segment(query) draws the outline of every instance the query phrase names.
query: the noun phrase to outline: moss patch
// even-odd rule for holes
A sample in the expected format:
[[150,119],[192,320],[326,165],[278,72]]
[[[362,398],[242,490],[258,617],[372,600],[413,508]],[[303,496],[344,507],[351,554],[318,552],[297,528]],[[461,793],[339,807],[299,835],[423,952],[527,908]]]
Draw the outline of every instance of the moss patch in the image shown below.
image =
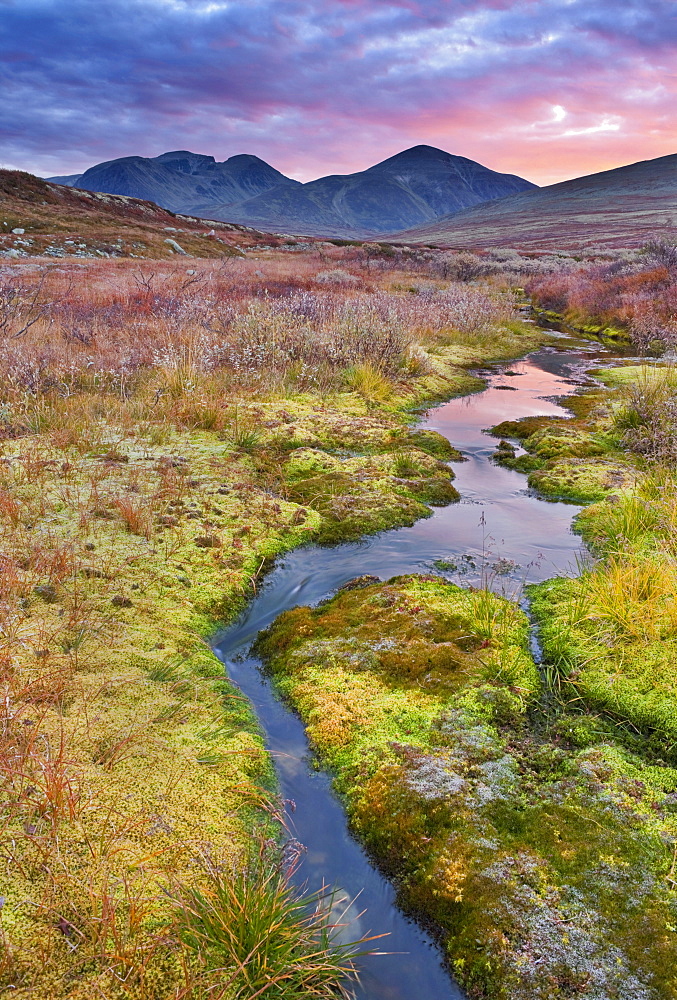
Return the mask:
[[563,404],[569,407],[575,415],[572,419],[545,416],[529,417],[514,421],[505,421],[493,427],[490,432],[494,437],[518,439],[526,450],[526,455],[517,456],[507,441],[503,441],[493,456],[498,463],[528,474],[529,485],[547,497],[581,503],[592,503],[610,494],[631,488],[637,476],[637,463],[620,445],[619,436],[614,427],[613,416],[613,401],[608,399],[606,394],[597,389],[562,399]]
[[603,736],[573,741],[561,721],[535,739],[528,724],[539,697],[539,679],[527,650],[528,621],[514,605],[487,592],[469,592],[429,577],[404,577],[343,592],[316,609],[298,608],[281,616],[259,643],[280,688],[305,719],[311,741],[323,761],[333,768],[356,832],[397,882],[404,905],[441,926],[456,974],[472,996],[513,1000],[676,996],[673,888],[668,879],[677,827],[671,805],[677,770],[644,764]]

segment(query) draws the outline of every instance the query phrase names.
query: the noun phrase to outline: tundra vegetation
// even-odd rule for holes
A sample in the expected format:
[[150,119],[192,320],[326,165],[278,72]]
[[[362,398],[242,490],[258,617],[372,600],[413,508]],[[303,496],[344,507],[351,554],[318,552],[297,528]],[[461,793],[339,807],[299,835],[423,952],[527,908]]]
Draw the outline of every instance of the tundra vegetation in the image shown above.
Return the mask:
[[[518,317],[519,285],[572,326],[609,329],[652,351],[671,347],[671,265],[635,251],[581,262],[570,256],[440,252],[336,241],[297,252],[293,242],[224,261],[44,260],[12,261],[0,280],[0,664],[2,688],[0,847],[3,861],[1,986],[20,996],[149,1000],[335,997],[349,992],[357,955],[369,942],[347,944],[328,921],[329,901],[294,890],[281,840],[274,774],[252,712],[226,680],[206,641],[217,625],[234,618],[276,554],[307,541],[331,543],[412,521],[457,498],[449,462],[460,457],[442,437],[415,429],[417,407],[482,387],[472,368],[525,353],[548,337]],[[302,715],[318,757],[331,768],[356,832],[396,882],[404,905],[441,931],[452,967],[470,996],[495,1000],[674,1000],[677,996],[677,764],[674,681],[677,382],[668,361],[653,367],[634,363],[592,373],[590,388],[568,399],[572,419],[535,418],[498,425],[495,460],[524,471],[539,492],[588,504],[577,522],[595,556],[577,578],[546,582],[528,592],[545,654],[537,666],[529,651],[529,620],[517,604],[484,590],[461,589],[437,577],[408,576],[343,590],[317,608],[297,608],[280,617],[258,643],[282,693]],[[625,292],[641,283],[660,314],[648,335],[619,304]],[[574,305],[574,290],[598,285],[608,290],[608,311]]]
[[0,663],[2,690],[0,741],[2,882],[0,984],[15,995],[40,998],[330,997],[349,989],[354,953],[367,946],[339,944],[324,899],[298,897],[280,853],[274,774],[249,705],[228,685],[205,639],[238,612],[274,555],[309,540],[332,542],[412,521],[457,498],[448,461],[458,456],[442,437],[415,429],[416,406],[481,387],[472,367],[523,353],[543,341],[545,334],[519,320],[513,292],[395,268],[389,254],[326,246],[314,255],[262,251],[255,260],[107,261],[26,259],[7,262],[0,277]]
[[502,438],[494,460],[529,472],[530,483],[548,495],[589,503],[577,522],[594,555],[575,579],[557,579],[527,589],[544,652],[538,670],[529,652],[529,620],[516,604],[485,590],[468,591],[435,577],[408,576],[344,591],[318,607],[288,610],[258,642],[281,691],[301,713],[318,756],[334,771],[355,831],[397,883],[403,905],[441,928],[451,965],[470,996],[506,1000],[570,1000],[574,998],[666,1000],[677,996],[677,695],[674,678],[676,605],[675,534],[677,515],[675,460],[677,380],[671,367],[631,364],[595,372],[592,387],[568,400],[572,419],[534,418],[500,424],[491,432]]

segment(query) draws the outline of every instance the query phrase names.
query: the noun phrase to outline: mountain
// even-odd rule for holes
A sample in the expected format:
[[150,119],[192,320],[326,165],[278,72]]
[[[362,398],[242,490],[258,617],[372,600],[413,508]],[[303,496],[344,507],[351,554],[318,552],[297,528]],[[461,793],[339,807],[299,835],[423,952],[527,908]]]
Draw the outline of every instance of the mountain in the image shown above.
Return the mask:
[[[85,190],[129,196],[152,201],[164,208],[177,212],[212,218],[212,206],[224,206],[241,202],[279,185],[294,187],[300,183],[288,178],[261,159],[252,155],[237,155],[219,163],[211,156],[180,150],[165,153],[151,158],[136,156],[123,157],[95,165],[84,172],[72,183]],[[54,177],[47,179],[61,184],[64,179]]]
[[[497,173],[469,159],[421,144],[397,154],[365,170],[347,175],[331,175],[303,184],[290,179],[254,155],[237,155],[220,164],[210,156],[177,150],[151,158],[132,156],[108,161],[92,167],[72,182],[87,190],[120,194],[151,200],[172,210],[272,231],[316,235],[368,237],[425,223],[485,201],[534,188],[533,184],[514,175]],[[71,183],[71,177],[60,179]]]
[[594,247],[637,247],[656,237],[677,238],[677,154],[670,154],[521,193],[440,218],[433,222],[392,234],[391,238],[400,242],[433,244],[454,247],[510,247],[535,250],[573,250]]
[[270,230],[318,235],[370,236],[423,223],[485,201],[536,187],[528,181],[513,175],[497,173],[465,157],[456,156],[431,146],[419,145],[397,154],[363,171],[345,175],[330,175],[302,185],[276,187],[237,206],[219,206],[210,213],[216,218],[242,223]]
[[71,175],[59,175],[47,178],[47,180],[53,183],[71,187],[76,186],[82,175],[80,174],[73,174]]

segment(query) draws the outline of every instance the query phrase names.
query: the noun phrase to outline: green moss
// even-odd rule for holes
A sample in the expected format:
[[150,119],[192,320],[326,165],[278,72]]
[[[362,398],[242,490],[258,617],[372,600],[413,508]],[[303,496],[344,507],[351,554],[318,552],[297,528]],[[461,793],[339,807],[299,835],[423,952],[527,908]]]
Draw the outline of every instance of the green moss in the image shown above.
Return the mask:
[[564,499],[579,503],[588,503],[598,501],[609,494],[631,489],[636,479],[637,471],[635,466],[619,459],[596,458],[584,459],[568,458],[549,461],[545,467],[532,471],[528,478],[529,485],[545,495],[554,499]]
[[503,438],[515,438],[521,440],[526,440],[543,428],[555,427],[564,422],[562,418],[555,418],[547,416],[531,416],[515,420],[506,420],[492,427],[489,432],[492,436]]
[[284,467],[287,496],[294,501],[308,506],[320,513],[322,520],[317,536],[320,541],[333,542],[356,538],[363,534],[412,523],[417,519],[429,515],[428,505],[446,505],[461,498],[451,483],[453,472],[442,462],[419,449],[401,450],[396,438],[397,450],[365,457],[340,459],[319,450],[305,448],[292,452]]
[[528,622],[516,607],[489,593],[464,591],[433,578],[401,577],[343,592],[317,608],[297,608],[282,615],[258,644],[281,690],[302,715],[317,753],[333,770],[356,832],[398,882],[402,904],[441,926],[455,973],[473,996],[504,1000],[569,1000],[572,986],[584,996],[591,980],[606,991],[599,995],[677,996],[671,891],[664,878],[672,863],[672,840],[677,828],[670,804],[677,771],[648,764],[614,745],[609,730],[590,719],[586,731],[574,716],[533,738],[528,719],[536,709],[540,681],[527,651]]

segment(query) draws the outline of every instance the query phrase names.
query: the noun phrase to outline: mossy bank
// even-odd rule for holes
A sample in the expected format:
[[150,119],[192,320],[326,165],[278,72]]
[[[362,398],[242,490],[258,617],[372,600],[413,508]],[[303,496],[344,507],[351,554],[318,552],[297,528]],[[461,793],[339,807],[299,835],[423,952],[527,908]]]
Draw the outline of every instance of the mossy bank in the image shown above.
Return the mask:
[[318,757],[333,770],[355,831],[398,886],[402,905],[440,930],[452,969],[470,996],[506,1000],[639,997],[654,1000],[677,997],[674,872],[674,848],[677,825],[673,802],[677,770],[648,764],[618,744],[611,727],[564,714],[548,720],[540,710],[543,686],[528,649],[528,619],[513,603],[484,591],[467,591],[433,577],[410,576],[344,590],[317,608],[300,607],[283,614],[259,642],[259,652],[265,657],[281,691],[301,714]]

